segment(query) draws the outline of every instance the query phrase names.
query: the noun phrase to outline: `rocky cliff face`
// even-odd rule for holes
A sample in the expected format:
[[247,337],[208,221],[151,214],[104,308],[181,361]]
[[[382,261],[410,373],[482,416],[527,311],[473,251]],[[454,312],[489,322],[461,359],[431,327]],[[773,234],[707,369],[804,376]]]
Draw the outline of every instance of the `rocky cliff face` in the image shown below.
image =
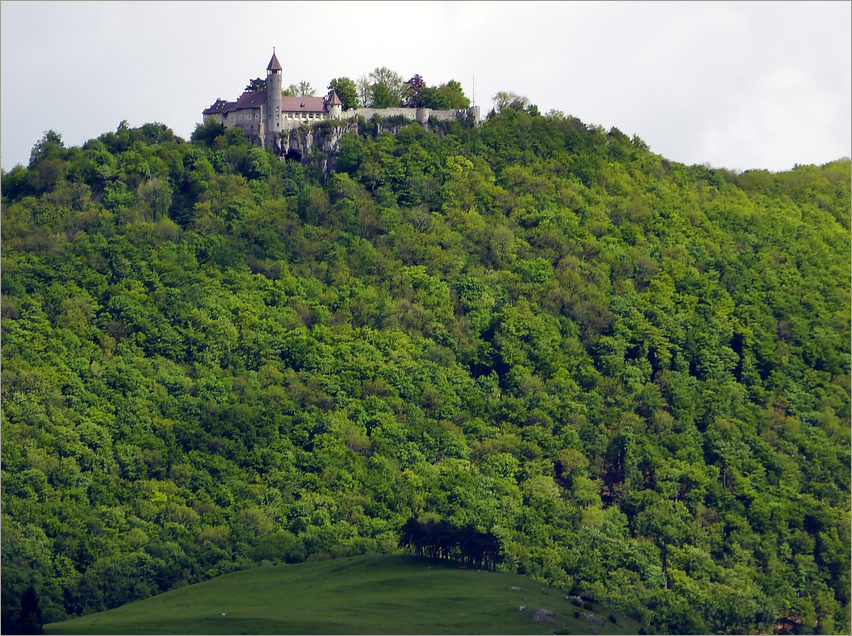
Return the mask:
[[[283,133],[280,148],[280,157],[307,163],[310,159],[318,160],[323,171],[328,173],[334,170],[336,157],[338,156],[340,139],[348,132],[359,134],[359,127],[364,125],[363,120],[350,120],[348,121],[323,122],[313,126],[305,125]],[[370,122],[375,137],[385,133],[395,134],[413,122],[384,121],[373,118]],[[437,125],[431,126],[429,122],[420,124],[427,130],[433,129],[442,139],[446,133],[447,124],[443,122],[430,122]],[[315,156],[317,152],[322,153],[320,157]]]
[[284,134],[281,145],[281,153],[283,157],[306,162],[317,150],[325,156],[320,158],[322,168],[326,173],[334,169],[334,159],[338,153],[340,139],[348,132],[358,132],[358,121],[353,121],[313,127],[301,127]]

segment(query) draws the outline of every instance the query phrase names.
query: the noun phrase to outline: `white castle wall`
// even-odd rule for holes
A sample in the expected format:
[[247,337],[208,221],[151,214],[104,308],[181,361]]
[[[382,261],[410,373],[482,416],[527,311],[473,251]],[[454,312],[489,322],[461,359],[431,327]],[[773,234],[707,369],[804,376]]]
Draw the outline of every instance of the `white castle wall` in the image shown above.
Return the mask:
[[342,118],[362,117],[367,120],[376,115],[386,118],[399,116],[422,123],[426,123],[430,117],[443,121],[451,121],[469,113],[473,114],[475,122],[479,123],[480,119],[479,114],[480,110],[478,106],[467,109],[435,110],[427,108],[386,108],[382,109],[370,108],[353,109],[342,113]]
[[[426,108],[407,108],[403,107],[395,108],[360,108],[341,112],[339,119],[347,120],[359,117],[369,120],[374,116],[386,118],[399,117],[426,124],[430,118],[442,121],[453,121],[462,116],[472,115],[476,124],[480,124],[480,107],[476,106],[469,109],[460,109],[438,110]],[[318,120],[292,119],[284,119],[282,126],[283,130],[288,131],[298,128],[304,124],[314,125]],[[333,118],[326,114],[321,121],[327,121]]]

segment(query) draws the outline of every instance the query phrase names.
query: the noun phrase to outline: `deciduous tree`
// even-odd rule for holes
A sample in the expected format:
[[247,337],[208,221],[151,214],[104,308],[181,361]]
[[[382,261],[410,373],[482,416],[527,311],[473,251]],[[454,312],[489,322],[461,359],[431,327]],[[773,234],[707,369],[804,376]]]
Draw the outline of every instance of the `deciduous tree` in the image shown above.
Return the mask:
[[310,82],[306,80],[301,80],[300,82],[291,84],[284,89],[283,88],[282,94],[286,96],[314,96],[316,91],[312,86]]
[[347,77],[339,77],[331,80],[328,86],[329,90],[335,92],[338,96],[343,104],[343,110],[357,109],[361,107],[361,103],[358,96],[358,87],[354,81]]
[[494,109],[497,114],[507,109],[522,110],[528,106],[530,102],[528,98],[509,91],[499,91],[493,96],[494,104]]

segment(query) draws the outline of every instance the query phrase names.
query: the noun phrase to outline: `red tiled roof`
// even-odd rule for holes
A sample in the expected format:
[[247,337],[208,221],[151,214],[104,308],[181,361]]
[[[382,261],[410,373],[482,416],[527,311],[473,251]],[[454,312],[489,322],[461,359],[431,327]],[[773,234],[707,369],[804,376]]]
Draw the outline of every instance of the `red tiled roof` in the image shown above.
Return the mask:
[[307,112],[322,113],[326,112],[325,103],[325,99],[321,97],[307,96],[284,96],[282,99],[282,112]]
[[335,91],[331,91],[327,99],[327,104],[330,106],[338,105],[342,105],[342,102],[338,96]]
[[244,92],[236,102],[230,102],[219,99],[210,107],[202,112],[204,115],[215,114],[223,114],[237,110],[253,108],[260,108],[266,101],[266,91],[251,91],[249,92]]
[[282,67],[277,58],[277,57],[274,51],[271,59],[267,68],[268,71],[283,71]]
[[234,110],[248,108],[259,108],[266,102],[266,91],[249,91],[242,94],[235,104]]

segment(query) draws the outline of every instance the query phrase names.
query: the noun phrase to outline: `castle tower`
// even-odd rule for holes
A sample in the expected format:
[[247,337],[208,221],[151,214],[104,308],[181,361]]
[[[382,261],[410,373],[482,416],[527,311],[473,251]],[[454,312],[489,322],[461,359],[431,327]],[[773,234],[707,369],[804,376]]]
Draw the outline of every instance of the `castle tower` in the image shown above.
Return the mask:
[[342,102],[335,91],[331,91],[326,99],[326,106],[329,113],[329,117],[333,119],[340,119],[342,115]]
[[274,145],[274,140],[278,138],[278,134],[282,131],[281,111],[283,82],[282,73],[282,67],[276,56],[274,47],[273,49],[273,55],[267,67],[266,88],[267,93],[265,113],[266,133],[267,141],[266,146]]

